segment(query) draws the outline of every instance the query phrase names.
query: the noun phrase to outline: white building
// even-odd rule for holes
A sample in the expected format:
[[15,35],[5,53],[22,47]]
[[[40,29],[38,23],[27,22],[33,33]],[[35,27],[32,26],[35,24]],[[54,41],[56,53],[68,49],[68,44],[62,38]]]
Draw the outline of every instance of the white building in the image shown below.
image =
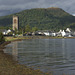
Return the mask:
[[66,32],[63,30],[61,30],[58,32],[58,36],[62,36],[62,37],[66,36]]
[[43,35],[43,32],[42,31],[38,31],[39,36],[40,35]]
[[9,29],[8,28],[7,33],[10,33],[12,31]]
[[71,32],[70,28],[67,28],[66,30],[67,32]]
[[44,32],[43,31],[44,35],[49,36],[51,34],[48,32]]
[[5,35],[6,35],[12,31],[9,29],[7,30],[5,30],[2,32],[4,36]]
[[2,31],[3,35],[7,35],[7,30],[3,30],[5,31]]
[[52,33],[52,36],[56,36],[56,33]]
[[61,33],[62,37],[66,36],[66,32],[63,30]]
[[60,31],[57,33],[61,33],[62,32],[61,28]]

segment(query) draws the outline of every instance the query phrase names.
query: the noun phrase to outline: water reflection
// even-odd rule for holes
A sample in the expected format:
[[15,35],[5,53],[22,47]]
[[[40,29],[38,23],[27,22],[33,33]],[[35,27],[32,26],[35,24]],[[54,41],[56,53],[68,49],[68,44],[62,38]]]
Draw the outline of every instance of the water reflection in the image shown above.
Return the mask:
[[66,63],[66,59],[65,61],[66,55],[66,51],[65,47],[66,49],[65,39],[62,39],[62,54],[64,61],[63,59],[63,63]]
[[17,41],[14,43],[12,43],[12,57],[13,55],[14,60],[18,60],[18,42]]
[[52,74],[57,75],[62,75],[62,73],[69,74],[67,75],[72,74],[70,75],[75,74],[74,70],[75,72],[75,45],[74,47],[75,43],[75,39],[34,39],[32,40],[28,40],[17,42],[17,41],[10,44],[9,44],[5,50],[5,52],[9,53],[9,54],[11,53],[13,55],[14,59],[19,61],[20,64],[25,64],[31,67],[33,66],[36,70],[38,68],[45,72],[51,71],[55,72]]

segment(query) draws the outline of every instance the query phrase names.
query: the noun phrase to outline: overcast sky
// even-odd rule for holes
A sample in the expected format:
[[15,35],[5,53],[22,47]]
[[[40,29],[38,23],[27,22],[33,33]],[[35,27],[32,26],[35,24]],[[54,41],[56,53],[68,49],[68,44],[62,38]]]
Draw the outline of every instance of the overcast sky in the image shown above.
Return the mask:
[[62,8],[62,9],[71,14],[75,14],[75,0],[0,0],[0,16],[8,15],[9,14],[21,11],[26,9],[37,8],[43,8],[56,7]]

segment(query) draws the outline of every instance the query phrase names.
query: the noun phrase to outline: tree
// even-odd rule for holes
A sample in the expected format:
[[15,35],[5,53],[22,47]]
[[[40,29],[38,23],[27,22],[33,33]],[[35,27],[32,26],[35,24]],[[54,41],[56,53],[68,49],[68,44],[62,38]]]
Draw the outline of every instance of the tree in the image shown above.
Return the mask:
[[37,27],[33,27],[32,30],[34,32],[38,30],[38,28]]
[[4,42],[5,40],[3,35],[0,31],[0,42]]
[[15,32],[14,30],[15,35],[18,34],[18,31],[15,27]]
[[25,32],[31,32],[31,29],[29,25],[26,25],[25,28]]
[[73,23],[69,25],[69,29],[70,28],[75,31],[75,23]]

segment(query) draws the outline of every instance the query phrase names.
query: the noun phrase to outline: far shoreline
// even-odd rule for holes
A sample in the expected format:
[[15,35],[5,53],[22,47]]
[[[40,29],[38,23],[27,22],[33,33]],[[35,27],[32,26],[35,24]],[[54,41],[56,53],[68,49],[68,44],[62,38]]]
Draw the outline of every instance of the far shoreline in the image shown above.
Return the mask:
[[23,40],[26,39],[24,40],[35,39],[75,39],[75,37],[59,37],[55,36],[57,37],[45,36],[22,36],[18,37],[5,37],[6,41],[18,41]]

